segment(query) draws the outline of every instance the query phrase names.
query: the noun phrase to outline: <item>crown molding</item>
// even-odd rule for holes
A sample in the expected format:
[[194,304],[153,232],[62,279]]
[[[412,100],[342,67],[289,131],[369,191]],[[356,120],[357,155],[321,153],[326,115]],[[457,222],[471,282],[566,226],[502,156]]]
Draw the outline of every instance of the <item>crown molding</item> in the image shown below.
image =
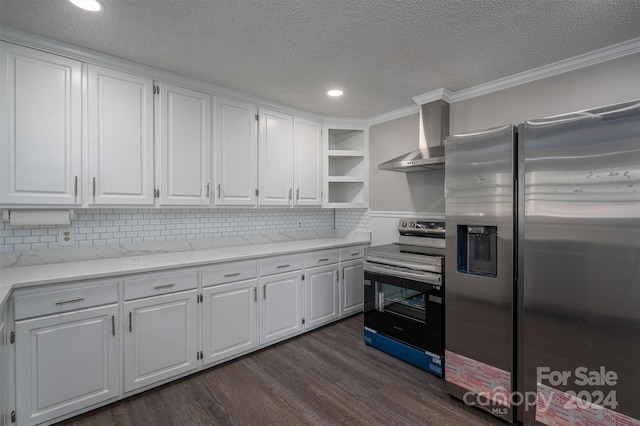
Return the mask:
[[469,99],[505,89],[525,84],[557,75],[630,55],[640,53],[640,37],[563,60],[490,82],[458,91],[453,94],[454,102]]
[[431,102],[439,100],[443,100],[450,103],[454,102],[454,93],[449,90],[445,88],[441,88],[417,96],[412,98],[416,104],[421,105]]
[[[322,117],[309,112],[237,91],[186,77],[102,53],[45,38],[4,25],[0,25],[0,40],[2,40],[88,62],[103,66],[113,67],[136,74],[142,74],[150,78],[175,84],[198,91],[251,103],[316,120],[339,122],[355,122],[371,125],[378,124],[407,116],[418,112],[418,107],[413,105],[368,118],[334,117]],[[442,99],[450,103],[454,103],[543,79],[571,71],[605,62],[626,56],[640,53],[640,37],[530,70],[454,92],[442,88],[413,97],[413,101],[419,105]]]
[[324,124],[331,125],[346,125],[365,126],[369,125],[369,121],[367,118],[359,117],[344,117],[328,116],[324,116]]
[[405,107],[372,117],[367,121],[370,126],[405,117],[411,115],[419,113],[419,105],[410,105],[412,106]]

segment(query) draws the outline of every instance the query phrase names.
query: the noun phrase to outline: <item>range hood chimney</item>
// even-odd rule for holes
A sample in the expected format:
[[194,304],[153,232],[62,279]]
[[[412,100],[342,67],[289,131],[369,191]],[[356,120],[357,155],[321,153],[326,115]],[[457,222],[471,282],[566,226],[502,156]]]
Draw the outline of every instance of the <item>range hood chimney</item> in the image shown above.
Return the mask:
[[402,172],[412,172],[438,170],[444,169],[444,150],[443,141],[445,137],[449,135],[449,103],[443,100],[437,100],[420,106],[420,127],[419,132],[420,136],[418,149],[379,164],[378,169],[382,170]]

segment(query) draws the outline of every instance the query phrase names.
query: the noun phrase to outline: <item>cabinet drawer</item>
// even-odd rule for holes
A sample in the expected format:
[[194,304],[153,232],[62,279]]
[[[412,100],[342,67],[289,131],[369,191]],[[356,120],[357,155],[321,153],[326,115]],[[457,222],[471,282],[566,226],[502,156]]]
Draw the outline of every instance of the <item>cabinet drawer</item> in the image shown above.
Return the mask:
[[125,279],[124,284],[124,292],[125,300],[127,300],[170,293],[197,288],[198,284],[198,279],[197,270],[157,273],[142,276],[138,278],[133,278]]
[[283,256],[266,259],[260,261],[260,275],[263,276],[296,270],[300,270],[302,266],[302,259],[301,255],[293,255],[291,256]]
[[117,280],[101,282],[87,282],[65,285],[58,285],[47,288],[33,289],[17,292],[14,296],[14,316],[15,320],[47,315],[114,303],[118,302],[118,295]]
[[243,262],[231,263],[205,269],[202,272],[202,286],[208,286],[252,279],[257,277],[257,263],[253,261],[251,262]]
[[338,250],[325,250],[323,251],[313,252],[305,255],[305,268],[307,268],[319,266],[326,265],[338,262]]
[[339,257],[341,262],[347,261],[349,260],[363,258],[364,256],[364,246],[354,246],[350,247],[347,247],[340,249]]

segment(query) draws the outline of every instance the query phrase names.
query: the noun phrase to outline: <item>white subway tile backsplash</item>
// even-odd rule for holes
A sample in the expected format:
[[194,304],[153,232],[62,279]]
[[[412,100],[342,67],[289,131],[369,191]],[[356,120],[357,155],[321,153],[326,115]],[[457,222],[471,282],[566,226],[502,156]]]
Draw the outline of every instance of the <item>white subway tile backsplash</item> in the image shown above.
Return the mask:
[[[368,209],[253,209],[226,209],[213,210],[191,209],[79,209],[75,210],[76,215],[70,226],[14,226],[0,219],[0,251],[5,252],[39,250],[59,248],[58,238],[59,228],[72,228],[77,247],[84,247],[192,239],[213,238],[314,230],[344,229],[362,231],[369,231]],[[302,225],[298,229],[298,221]]]

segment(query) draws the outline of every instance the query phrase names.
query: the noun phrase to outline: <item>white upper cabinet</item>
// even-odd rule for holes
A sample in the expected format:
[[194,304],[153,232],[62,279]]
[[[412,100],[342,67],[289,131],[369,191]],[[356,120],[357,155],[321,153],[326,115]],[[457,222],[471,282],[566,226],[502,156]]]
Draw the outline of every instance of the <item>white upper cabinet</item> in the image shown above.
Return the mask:
[[14,204],[79,205],[81,201],[80,189],[81,169],[82,93],[82,64],[77,61],[0,41],[1,80],[0,87],[0,204]]
[[286,206],[292,204],[293,196],[293,116],[265,109],[261,109],[259,117],[259,151],[259,195],[258,199],[260,205]]
[[89,176],[89,204],[98,205],[154,205],[153,169],[153,80],[146,78],[89,64],[88,93]]
[[156,184],[159,194],[159,205],[209,205],[211,189],[211,99],[210,95],[165,83],[158,84],[160,94],[156,98]]
[[256,205],[257,176],[257,132],[256,109],[255,105],[219,98],[215,98],[215,161],[216,167],[215,198],[215,205]]
[[[221,98],[147,77],[154,71],[133,65],[126,72],[111,68],[109,59],[98,65],[0,41],[0,62],[3,72],[0,76],[0,206],[12,207],[47,206],[58,207],[143,206],[297,206],[366,207],[366,130],[358,128],[355,139],[361,142],[357,148],[352,143],[336,142],[336,147],[323,154],[322,124],[274,110],[258,108],[255,104]],[[332,128],[331,140],[345,139]],[[331,180],[323,187],[326,177]]]
[[322,204],[322,182],[321,178],[322,174],[322,151],[321,124],[296,117],[294,121],[294,182],[295,194],[294,205],[311,205],[318,206]]

